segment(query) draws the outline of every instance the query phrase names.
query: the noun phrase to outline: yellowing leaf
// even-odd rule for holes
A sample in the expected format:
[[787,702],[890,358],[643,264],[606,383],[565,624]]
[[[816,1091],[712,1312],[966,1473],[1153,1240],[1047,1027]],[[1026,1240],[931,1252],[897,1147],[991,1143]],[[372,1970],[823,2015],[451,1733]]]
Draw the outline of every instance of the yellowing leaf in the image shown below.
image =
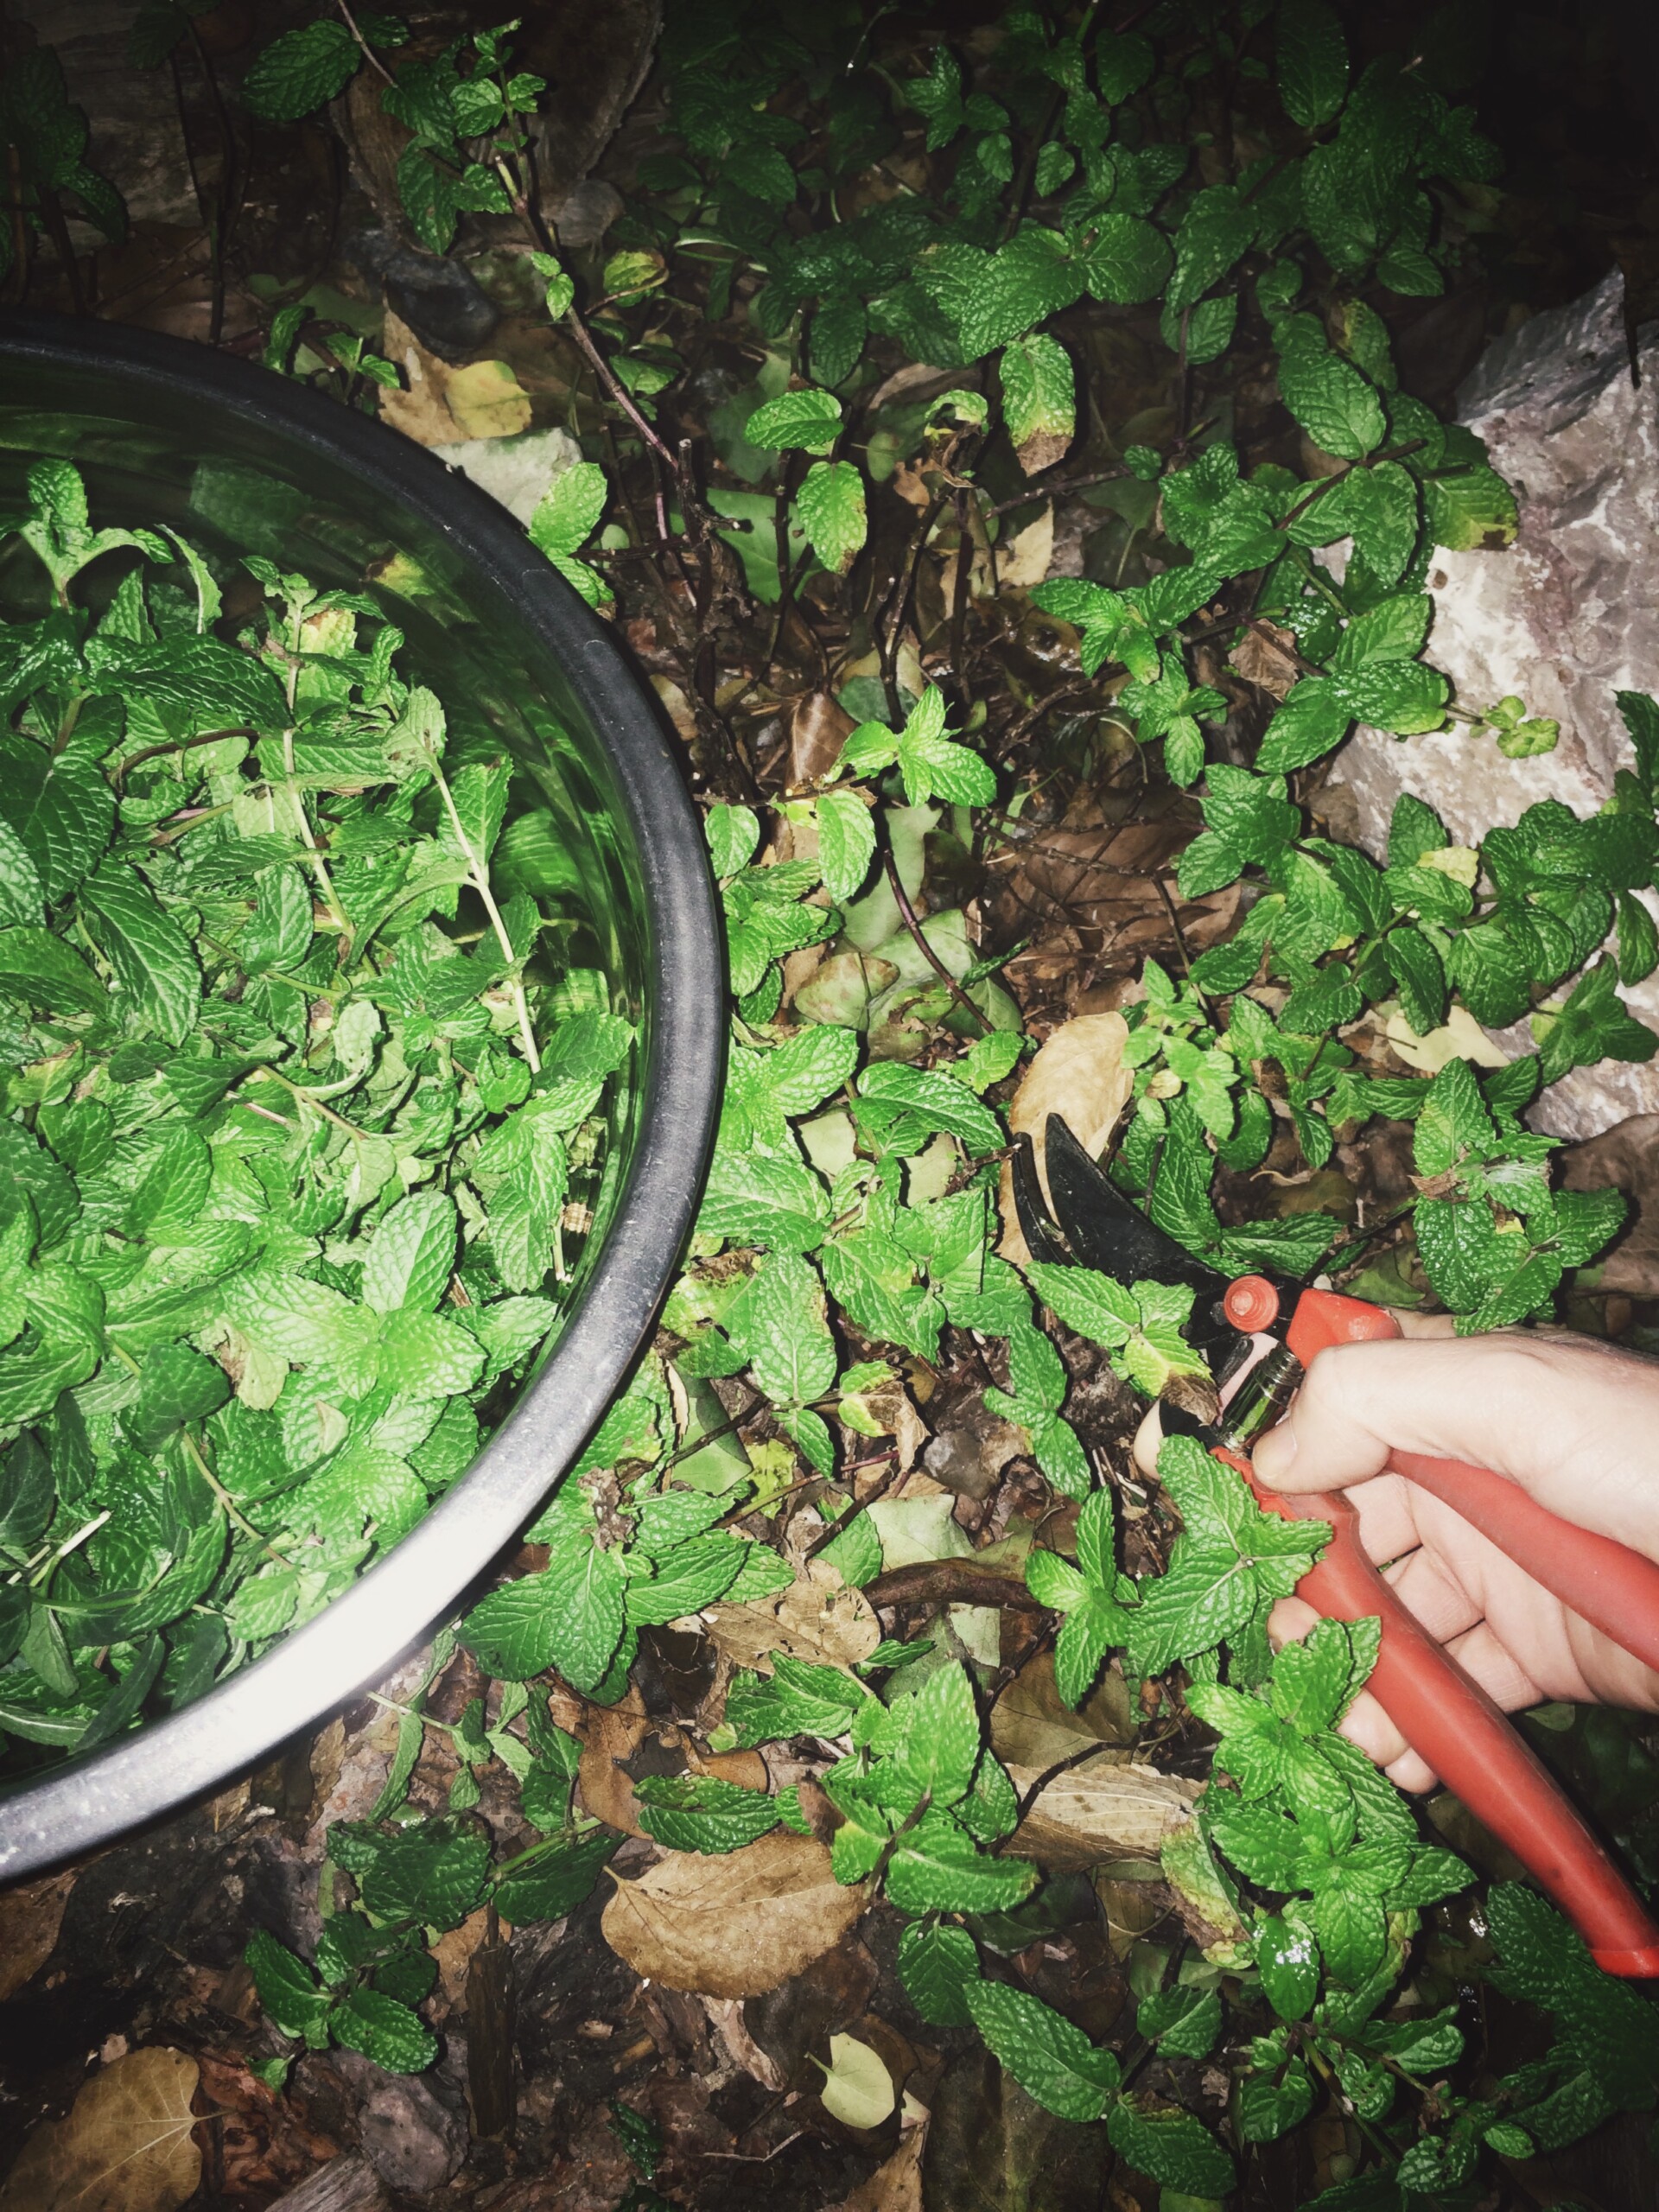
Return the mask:
[[1472,890],[1479,878],[1480,857],[1478,849],[1453,845],[1427,851],[1420,855],[1416,863],[1419,867],[1440,872]]
[[448,374],[444,392],[446,405],[461,438],[499,438],[515,435],[531,427],[531,407],[529,395],[521,388],[511,366],[502,360],[472,363]]
[[0,2212],[173,2212],[195,2193],[200,2180],[201,2156],[193,2135],[191,2101],[200,2073],[196,2060],[170,2048],[143,2048],[103,2069],[84,2086],[66,2118],[45,2123],[29,2138],[0,2192]]
[[1482,1067],[1498,1068],[1507,1065],[1508,1057],[1462,1005],[1452,1005],[1445,1025],[1420,1038],[1414,1033],[1404,1015],[1396,1012],[1388,1017],[1384,1033],[1392,1049],[1407,1065],[1432,1076],[1452,1060],[1461,1058]]
[[830,2039],[831,2066],[826,2072],[820,2094],[824,2109],[848,2126],[865,2130],[879,2126],[893,2113],[897,2101],[893,2083],[886,2064],[874,2048],[845,2033],[835,2033]]

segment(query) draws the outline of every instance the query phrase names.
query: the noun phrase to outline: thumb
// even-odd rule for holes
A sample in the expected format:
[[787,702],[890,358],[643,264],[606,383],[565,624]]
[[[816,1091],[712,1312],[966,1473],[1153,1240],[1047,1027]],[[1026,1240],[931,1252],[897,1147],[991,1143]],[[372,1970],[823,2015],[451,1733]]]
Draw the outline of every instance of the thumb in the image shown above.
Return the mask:
[[[1314,1492],[1346,1487],[1380,1472],[1397,1440],[1389,1433],[1402,1418],[1397,1409],[1414,1395],[1412,1366],[1421,1350],[1394,1338],[1376,1342],[1327,1347],[1315,1357],[1284,1419],[1257,1440],[1251,1457],[1255,1472],[1268,1486],[1290,1492]],[[1396,1355],[1386,1363],[1356,1360],[1352,1355],[1374,1352]]]

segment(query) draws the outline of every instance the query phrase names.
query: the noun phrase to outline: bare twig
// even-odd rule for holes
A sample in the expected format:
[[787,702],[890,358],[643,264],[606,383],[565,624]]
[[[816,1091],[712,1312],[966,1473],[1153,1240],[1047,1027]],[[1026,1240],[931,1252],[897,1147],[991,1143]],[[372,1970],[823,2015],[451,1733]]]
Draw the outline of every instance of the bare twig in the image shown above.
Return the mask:
[[957,1604],[1001,1607],[1024,1612],[1040,1612],[1046,1610],[1020,1580],[978,1566],[971,1557],[923,1561],[894,1569],[863,1586],[862,1596],[878,1611],[918,1604]]
[[388,86],[395,85],[396,79],[380,60],[358,25],[346,0],[338,0],[340,14],[347,29],[369,64]]

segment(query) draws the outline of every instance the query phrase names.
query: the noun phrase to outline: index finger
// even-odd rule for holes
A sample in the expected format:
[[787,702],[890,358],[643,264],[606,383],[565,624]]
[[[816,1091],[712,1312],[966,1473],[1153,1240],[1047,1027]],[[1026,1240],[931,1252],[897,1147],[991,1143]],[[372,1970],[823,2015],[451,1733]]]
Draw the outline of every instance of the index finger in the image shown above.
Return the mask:
[[1343,1488],[1379,1473],[1395,1450],[1464,1460],[1510,1476],[1558,1516],[1659,1557],[1659,1363],[1586,1339],[1505,1331],[1482,1337],[1438,1340],[1395,1339],[1332,1346],[1317,1355],[1286,1419],[1255,1446],[1255,1471],[1269,1487],[1303,1492]]

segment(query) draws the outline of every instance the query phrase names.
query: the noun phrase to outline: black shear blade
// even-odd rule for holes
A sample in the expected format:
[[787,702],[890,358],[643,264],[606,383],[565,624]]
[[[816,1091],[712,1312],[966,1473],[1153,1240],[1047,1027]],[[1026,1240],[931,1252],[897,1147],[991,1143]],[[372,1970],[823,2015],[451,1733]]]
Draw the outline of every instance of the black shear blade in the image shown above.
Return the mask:
[[1089,1155],[1060,1116],[1050,1115],[1045,1129],[1045,1161],[1055,1217],[1076,1262],[1127,1282],[1145,1280],[1189,1284],[1201,1294],[1219,1295],[1226,1287],[1226,1278],[1193,1256],[1148,1218]]
[[1016,1212],[1027,1245],[1033,1260],[1056,1265],[1070,1264],[1073,1256],[1048,1211],[1037,1171],[1033,1147],[1029,1135],[1022,1133],[1015,1135],[1011,1172]]

